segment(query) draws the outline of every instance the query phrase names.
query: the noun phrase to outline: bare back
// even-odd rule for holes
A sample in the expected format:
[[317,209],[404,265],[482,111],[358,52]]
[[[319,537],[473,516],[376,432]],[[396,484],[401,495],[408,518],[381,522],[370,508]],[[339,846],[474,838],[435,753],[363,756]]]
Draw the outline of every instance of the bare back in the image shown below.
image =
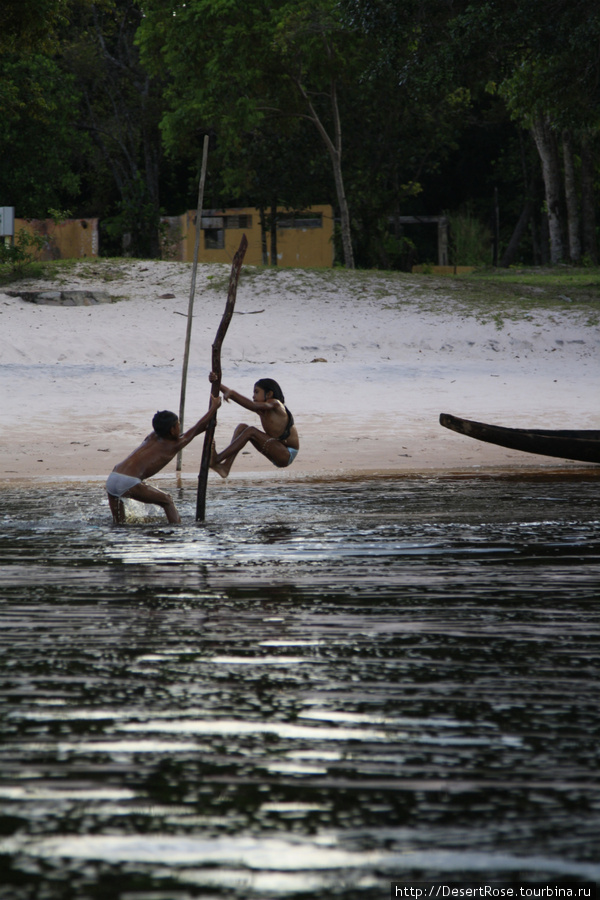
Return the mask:
[[124,460],[114,467],[115,472],[139,478],[143,480],[151,477],[163,468],[174,458],[178,451],[180,442],[176,439],[161,437],[152,431],[144,440],[141,445],[137,448]]
[[169,436],[161,436],[155,431],[151,432],[138,447],[124,460],[116,465],[112,471],[144,480],[151,477],[163,468],[185,447],[199,434],[203,432],[221,404],[220,398],[211,396],[211,404],[208,412],[183,434],[180,433],[180,424],[178,418],[172,427]]

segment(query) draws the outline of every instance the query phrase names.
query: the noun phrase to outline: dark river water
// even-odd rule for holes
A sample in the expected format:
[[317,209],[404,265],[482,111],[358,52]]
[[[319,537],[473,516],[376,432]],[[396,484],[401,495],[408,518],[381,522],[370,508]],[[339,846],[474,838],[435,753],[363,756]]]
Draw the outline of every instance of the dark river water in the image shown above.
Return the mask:
[[188,900],[192,898],[378,898],[390,897],[390,882],[600,882],[600,478],[589,473],[578,478],[369,480],[328,483],[210,483],[205,524],[194,524],[195,483],[170,484],[185,522],[179,529],[133,508],[128,527],[113,527],[101,485],[4,489],[0,502],[0,897],[12,900]]

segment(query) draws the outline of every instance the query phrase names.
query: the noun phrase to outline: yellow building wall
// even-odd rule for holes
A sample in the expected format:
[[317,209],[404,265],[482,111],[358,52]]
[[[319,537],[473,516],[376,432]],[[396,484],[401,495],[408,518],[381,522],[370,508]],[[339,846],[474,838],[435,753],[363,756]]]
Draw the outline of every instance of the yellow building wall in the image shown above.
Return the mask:
[[[287,213],[290,227],[277,227],[277,264],[286,267],[332,267],[334,257],[333,235],[334,231],[333,211],[331,205],[313,206],[303,214]],[[263,265],[263,260],[259,209],[233,209],[203,210],[198,262],[230,263],[239,246],[243,233],[249,242],[243,263],[250,265]],[[167,238],[167,250],[170,257],[189,262],[193,261],[196,236],[196,211],[189,211],[181,217],[171,217],[163,219],[163,226],[172,239]],[[216,237],[219,231],[223,247],[210,247],[210,234]],[[307,223],[317,221],[320,216],[320,228]],[[267,247],[270,251],[270,236],[267,234]],[[282,217],[286,216],[286,210],[278,210]]]
[[40,260],[65,259],[98,256],[98,218],[87,218],[86,219],[66,220],[57,224],[52,219],[40,220],[15,219],[15,242],[18,238],[18,232],[23,229],[31,234],[37,233],[46,239],[46,243],[43,249],[33,255]]
[[[306,213],[296,214],[280,209],[280,215],[287,218],[288,227],[277,227],[277,265],[285,267],[332,267],[334,257],[334,224],[332,207],[328,205],[312,206]],[[203,210],[199,252],[199,262],[230,263],[239,246],[242,234],[246,234],[248,245],[244,261],[247,265],[263,265],[259,209],[231,209]],[[89,257],[97,257],[99,251],[98,218],[66,220],[57,224],[52,219],[40,220],[15,219],[15,240],[20,230],[42,235],[46,241],[44,248],[35,254],[37,259],[44,260]],[[163,257],[189,262],[193,261],[196,236],[195,211],[189,211],[181,216],[163,217],[161,239]],[[210,247],[210,235],[216,236],[219,231],[223,247]],[[267,235],[267,247],[270,252],[270,235]]]

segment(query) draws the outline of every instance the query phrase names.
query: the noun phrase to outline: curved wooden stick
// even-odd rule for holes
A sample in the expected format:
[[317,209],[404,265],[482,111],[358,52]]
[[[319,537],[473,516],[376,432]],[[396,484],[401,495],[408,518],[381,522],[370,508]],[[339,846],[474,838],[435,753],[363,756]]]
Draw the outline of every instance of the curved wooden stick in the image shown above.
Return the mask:
[[[240,271],[248,244],[245,233],[233,258],[226,305],[225,310],[212,346],[212,370],[218,378],[212,383],[211,392],[212,396],[218,397],[220,392],[222,370],[221,369],[221,347],[233,314]],[[196,521],[205,521],[206,492],[212,445],[216,426],[217,417],[213,416],[206,430],[198,482],[198,487],[196,513]]]

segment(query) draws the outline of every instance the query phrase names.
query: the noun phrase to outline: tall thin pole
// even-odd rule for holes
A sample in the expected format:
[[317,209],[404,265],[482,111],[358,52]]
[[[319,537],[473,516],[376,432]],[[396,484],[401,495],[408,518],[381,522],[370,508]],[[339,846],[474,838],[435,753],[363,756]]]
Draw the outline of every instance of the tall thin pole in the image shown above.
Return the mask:
[[[207,164],[209,136],[205,135],[204,139],[201,172],[199,186],[196,221],[195,243],[191,282],[188,306],[186,334],[182,374],[179,414],[179,419],[182,432],[183,430],[187,377],[191,337],[196,281],[202,218],[203,198]],[[182,463],[182,450],[177,455],[176,471],[180,471]]]

